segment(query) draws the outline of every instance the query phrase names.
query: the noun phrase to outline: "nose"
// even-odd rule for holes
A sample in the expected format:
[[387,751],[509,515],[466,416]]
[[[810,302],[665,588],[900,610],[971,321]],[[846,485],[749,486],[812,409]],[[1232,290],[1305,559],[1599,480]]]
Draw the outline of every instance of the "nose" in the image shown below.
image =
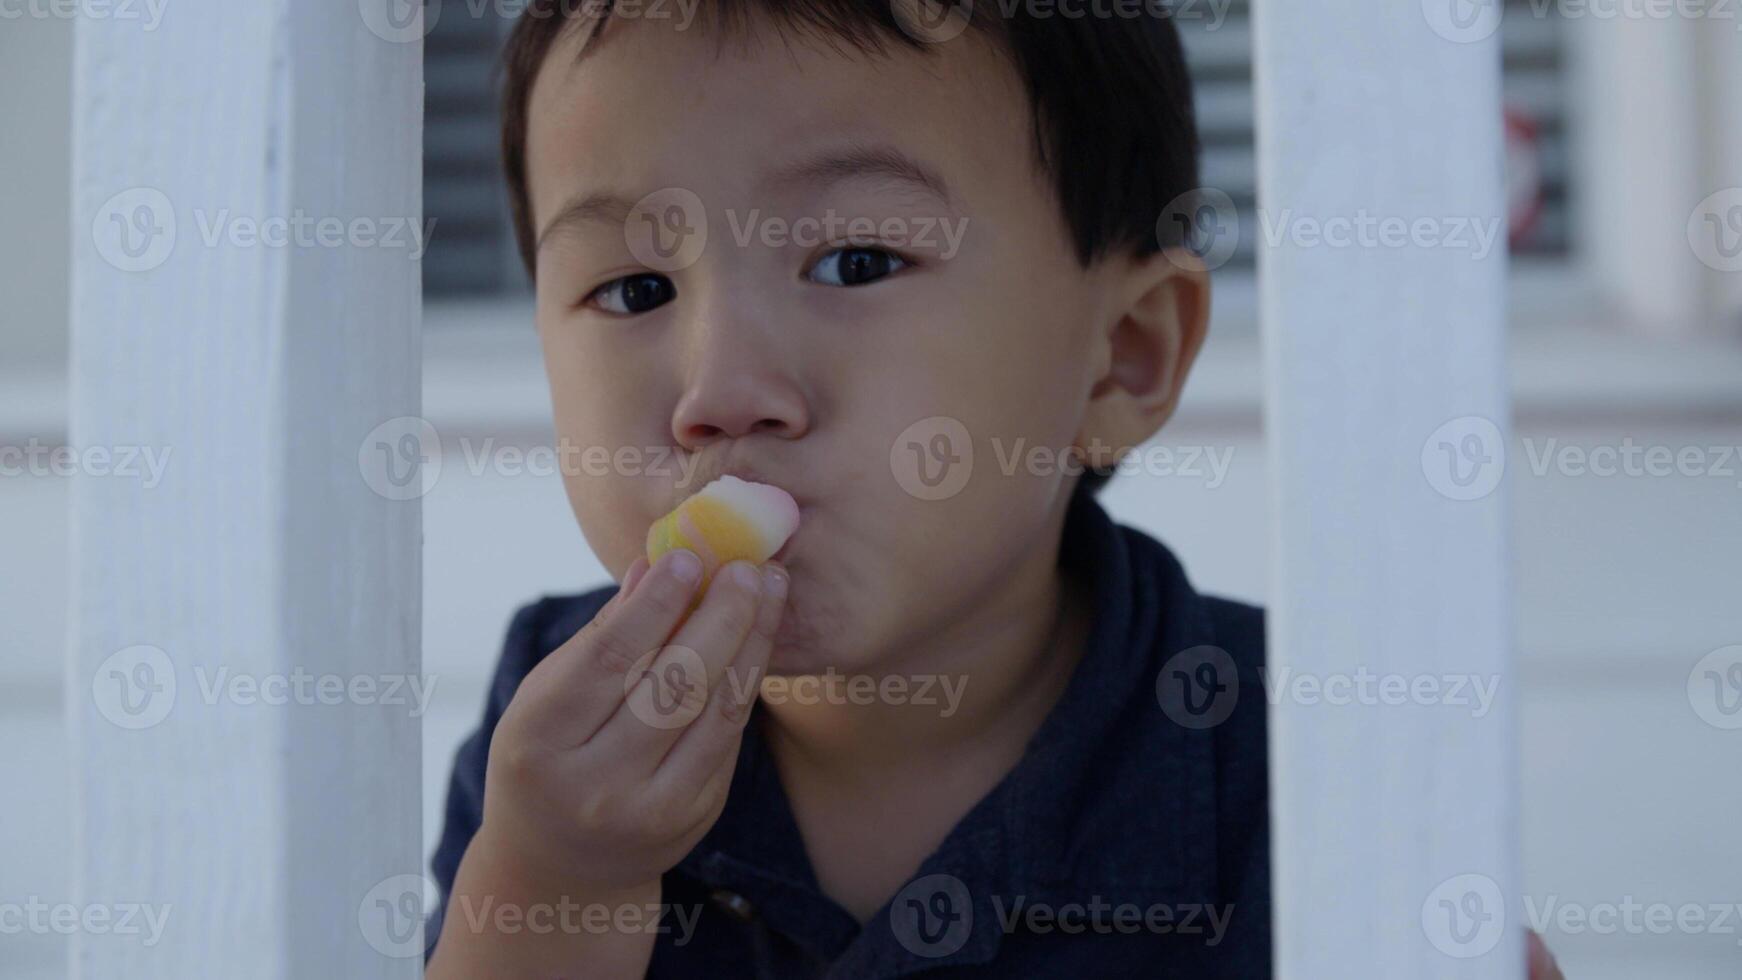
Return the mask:
[[713,317],[709,323],[697,325],[689,367],[689,381],[672,417],[673,436],[679,446],[694,452],[715,441],[762,434],[794,440],[809,430],[809,403],[797,379],[791,374],[771,332],[755,323]]

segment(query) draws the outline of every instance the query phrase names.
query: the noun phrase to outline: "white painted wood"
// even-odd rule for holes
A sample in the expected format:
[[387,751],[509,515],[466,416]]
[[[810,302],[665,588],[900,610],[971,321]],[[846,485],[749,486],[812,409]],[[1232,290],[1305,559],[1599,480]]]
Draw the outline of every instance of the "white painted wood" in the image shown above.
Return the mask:
[[[73,486],[73,592],[67,706],[73,744],[75,904],[100,916],[137,904],[167,915],[156,943],[106,927],[79,930],[71,970],[76,978],[405,978],[420,975],[421,948],[397,957],[374,899],[401,897],[376,883],[420,871],[420,720],[379,685],[415,678],[420,668],[420,504],[386,499],[366,482],[359,452],[374,426],[419,411],[419,270],[410,249],[376,241],[364,225],[329,234],[314,224],[280,239],[268,219],[420,220],[421,45],[386,41],[369,29],[353,0],[179,0],[152,29],[131,18],[80,18],[75,57],[71,441],[80,450],[146,448],[168,459],[159,483],[83,472]],[[278,245],[248,240],[253,221]]]
[[1742,254],[1738,254],[1738,240],[1742,238],[1742,99],[1736,95],[1742,92],[1742,24],[1733,18],[1713,18],[1701,24],[1702,83],[1701,88],[1702,130],[1709,138],[1707,178],[1702,189],[1714,194],[1710,214],[1695,215],[1694,223],[1719,221],[1723,229],[1723,248],[1701,244],[1706,260],[1716,266],[1708,277],[1715,332],[1730,338],[1742,337]]
[[[1259,0],[1254,4],[1261,226],[1281,236],[1258,251],[1275,526],[1269,633],[1274,700],[1271,745],[1277,977],[1282,978],[1520,978],[1525,950],[1517,883],[1514,720],[1503,483],[1472,500],[1459,500],[1500,475],[1489,466],[1466,488],[1448,470],[1439,443],[1496,454],[1509,418],[1502,364],[1506,258],[1503,245],[1483,257],[1457,231],[1470,221],[1504,229],[1499,47],[1494,25],[1459,24],[1450,11],[1497,13],[1498,4],[1320,4]],[[1378,680],[1340,706],[1293,685],[1293,677],[1353,686],[1363,676],[1404,678],[1410,685],[1476,679],[1499,690],[1486,715],[1426,692],[1388,706]],[[1442,245],[1314,245],[1309,223],[1361,217],[1430,222]],[[1495,917],[1493,930],[1458,935],[1441,900]]]
[[1576,242],[1591,283],[1621,325],[1652,335],[1685,335],[1701,332],[1705,319],[1704,293],[1709,273],[1688,247],[1687,226],[1690,212],[1707,191],[1702,190],[1702,144],[1697,47],[1700,22],[1684,17],[1582,17],[1567,20],[1568,91],[1575,166],[1572,191],[1576,201]]

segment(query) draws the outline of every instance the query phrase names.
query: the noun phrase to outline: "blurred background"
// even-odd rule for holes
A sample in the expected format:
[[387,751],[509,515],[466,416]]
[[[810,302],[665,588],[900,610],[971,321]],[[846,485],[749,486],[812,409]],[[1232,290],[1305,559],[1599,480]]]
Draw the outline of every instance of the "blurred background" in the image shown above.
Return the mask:
[[[1737,906],[1728,926],[1614,931],[1549,922],[1546,936],[1574,980],[1742,977],[1742,667],[1742,651],[1709,656],[1742,640],[1742,325],[1742,11],[1715,4],[1551,3],[1507,3],[1503,33],[1513,252],[1511,340],[1516,429],[1506,450],[1515,546],[1516,641],[1521,661],[1525,889],[1535,906]],[[493,448],[551,446],[548,398],[497,169],[493,59],[507,22],[452,3],[427,40],[426,210],[438,225],[426,260],[425,414],[442,435],[446,464],[425,503],[425,671],[439,680],[425,721],[425,838],[434,838],[454,747],[477,721],[504,627],[515,608],[541,595],[586,590],[609,582],[575,527],[557,478],[506,473],[473,461]],[[1179,415],[1155,444],[1208,461],[1167,474],[1119,476],[1103,495],[1114,514],[1171,544],[1201,588],[1262,603],[1267,589],[1268,505],[1253,260],[1265,232],[1254,198],[1251,61],[1246,2],[1204,3],[1181,22],[1198,82],[1206,184],[1226,192],[1239,210],[1239,245],[1218,273],[1212,338]],[[0,447],[61,446],[65,440],[72,19],[0,2]],[[70,804],[61,699],[63,660],[67,623],[67,479],[0,472],[0,787],[0,903],[67,901]],[[0,932],[0,976],[28,980],[65,975],[66,938]],[[1568,464],[1567,446],[1595,456],[1666,449],[1700,463],[1661,475]]]

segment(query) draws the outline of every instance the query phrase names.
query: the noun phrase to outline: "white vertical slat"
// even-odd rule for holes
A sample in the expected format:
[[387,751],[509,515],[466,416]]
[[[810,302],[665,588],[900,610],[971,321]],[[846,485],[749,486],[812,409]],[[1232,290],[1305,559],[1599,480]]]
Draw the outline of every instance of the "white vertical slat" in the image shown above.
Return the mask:
[[[1517,978],[1525,958],[1515,863],[1516,792],[1503,472],[1508,403],[1503,375],[1504,235],[1488,255],[1461,231],[1469,221],[1505,228],[1498,27],[1450,19],[1449,10],[1496,14],[1499,6],[1458,3],[1317,4],[1261,0],[1254,4],[1261,230],[1259,276],[1267,378],[1266,426],[1274,461],[1274,563],[1270,627],[1275,935],[1278,978]],[[1362,217],[1426,223],[1438,245],[1388,243],[1377,228],[1367,244],[1329,245],[1297,233],[1325,220]],[[1450,694],[1455,679],[1498,685],[1498,699],[1486,714]],[[1362,676],[1398,676],[1420,686],[1393,706],[1377,679],[1360,695]],[[1323,686],[1350,684],[1338,704],[1293,681],[1304,676]]]
[[1703,128],[1699,109],[1698,22],[1685,17],[1584,17],[1567,21],[1576,169],[1572,181],[1581,231],[1576,232],[1590,283],[1621,324],[1648,334],[1673,335],[1696,332],[1706,312],[1702,298],[1708,272],[1689,247],[1687,227],[1691,209],[1709,189],[1701,189]]
[[[420,411],[419,270],[414,247],[385,241],[398,221],[420,222],[421,45],[373,32],[353,0],[186,0],[162,7],[162,23],[90,15],[78,21],[75,64],[71,442],[80,449],[142,447],[168,462],[158,483],[83,472],[74,484],[74,593],[67,690],[75,772],[75,903],[100,915],[150,908],[167,917],[157,940],[107,927],[81,928],[73,946],[75,978],[378,978],[418,976],[421,951],[395,946],[393,929],[372,920],[420,867],[420,721],[384,687],[419,673],[421,515],[417,500],[372,488],[359,452],[377,425]],[[252,223],[265,226],[270,242],[250,241]],[[268,221],[291,221],[280,239]]]
[[1701,130],[1710,139],[1708,178],[1701,190],[1710,192],[1691,219],[1690,246],[1708,267],[1712,310],[1718,333],[1731,338],[1742,336],[1742,254],[1738,254],[1738,243],[1742,238],[1742,101],[1735,94],[1742,91],[1742,30],[1735,19],[1713,17],[1700,23],[1702,47]]

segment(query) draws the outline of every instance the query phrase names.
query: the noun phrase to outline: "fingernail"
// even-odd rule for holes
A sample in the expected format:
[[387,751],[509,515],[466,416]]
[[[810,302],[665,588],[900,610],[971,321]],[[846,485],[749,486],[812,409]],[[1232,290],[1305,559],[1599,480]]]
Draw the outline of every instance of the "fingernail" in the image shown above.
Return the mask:
[[788,577],[785,571],[778,566],[770,565],[763,569],[764,586],[766,595],[771,598],[778,600],[784,599],[788,590]]
[[753,566],[742,562],[733,564],[731,573],[735,582],[740,586],[753,594],[760,594],[762,587],[762,578],[758,570]]
[[697,555],[687,550],[680,550],[672,553],[670,566],[672,574],[681,582],[688,585],[693,585],[700,581],[703,571],[702,563]]

